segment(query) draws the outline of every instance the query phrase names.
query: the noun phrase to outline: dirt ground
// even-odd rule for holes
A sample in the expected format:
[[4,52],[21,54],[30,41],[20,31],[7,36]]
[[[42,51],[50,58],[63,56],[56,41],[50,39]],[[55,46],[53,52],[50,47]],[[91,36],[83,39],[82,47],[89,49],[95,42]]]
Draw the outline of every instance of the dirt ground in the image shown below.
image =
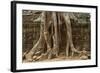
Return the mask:
[[76,56],[70,57],[72,56],[67,57],[63,56],[59,56],[54,58],[48,59],[37,60],[39,59],[35,60],[37,59],[34,60],[33,58],[33,61],[31,61],[29,62],[29,61],[25,60],[23,60],[23,63],[29,63],[27,62],[31,63],[30,62],[47,62],[60,61],[68,61],[81,60],[88,60],[90,58]]

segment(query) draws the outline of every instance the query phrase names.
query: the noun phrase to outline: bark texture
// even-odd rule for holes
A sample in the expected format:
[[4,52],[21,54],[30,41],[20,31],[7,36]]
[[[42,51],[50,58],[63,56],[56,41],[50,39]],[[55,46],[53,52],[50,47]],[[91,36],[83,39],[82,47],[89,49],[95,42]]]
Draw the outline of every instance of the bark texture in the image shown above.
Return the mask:
[[[70,52],[71,50],[71,56],[73,56],[74,52],[78,52],[74,47],[73,41],[72,38],[72,31],[71,27],[70,14],[68,13],[63,13],[53,12],[49,12],[43,11],[40,16],[39,18],[40,18],[41,23],[44,23],[39,25],[41,26],[40,29],[40,37],[36,44],[32,46],[34,47],[25,55],[26,60],[31,61],[33,61],[35,59],[39,60],[45,56],[45,58],[50,59],[55,56],[56,57],[58,57],[60,52],[59,49],[60,51],[61,40],[62,42],[61,38],[62,34],[61,36],[61,30],[64,28],[61,28],[64,24],[66,28],[65,32],[66,30],[66,37],[65,42],[66,40],[66,45],[65,50],[66,48],[65,54],[66,52],[66,57],[69,57],[70,55],[69,51]],[[36,59],[35,57],[36,55]],[[72,15],[73,17],[73,14]]]

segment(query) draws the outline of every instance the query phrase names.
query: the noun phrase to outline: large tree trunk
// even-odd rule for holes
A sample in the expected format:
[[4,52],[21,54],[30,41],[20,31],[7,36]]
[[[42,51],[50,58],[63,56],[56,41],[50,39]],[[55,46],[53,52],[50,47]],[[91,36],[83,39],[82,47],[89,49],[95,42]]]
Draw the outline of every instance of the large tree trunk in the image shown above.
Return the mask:
[[57,27],[58,29],[57,24],[58,26],[57,20],[57,16],[56,12],[52,12],[52,17],[54,25],[54,29],[53,42],[53,50],[54,56],[55,54],[57,58],[58,54],[58,50],[59,46],[58,35],[58,31]]
[[[26,60],[31,61],[32,61],[32,58],[35,53],[42,49],[44,49],[45,45],[44,30],[44,24],[40,24],[40,37],[38,41],[37,42],[33,47],[28,53],[29,54],[24,55],[26,56]],[[42,12],[41,17],[41,22],[44,23],[45,23],[45,12]]]
[[72,39],[72,34],[71,23],[70,18],[68,13],[63,13],[51,12],[51,14],[48,13],[50,12],[46,12],[44,10],[41,14],[40,19],[41,17],[41,22],[44,24],[40,24],[41,28],[40,29],[40,37],[38,41],[37,42],[29,52],[25,55],[26,59],[26,60],[30,61],[34,60],[32,58],[36,52],[44,53],[43,52],[46,47],[45,55],[47,56],[47,59],[51,59],[53,54],[54,55],[57,57],[59,52],[59,47],[61,39],[61,33],[60,29],[63,29],[61,28],[62,24],[61,26],[62,19],[61,19],[62,17],[64,21],[67,29],[66,32],[66,38],[68,38],[64,41],[67,41],[66,46],[66,57],[70,56],[69,55],[69,50],[70,48],[72,52],[72,56],[74,51],[75,53],[76,49],[74,47]]
[[71,49],[71,53],[72,51],[71,56],[73,56],[74,52],[78,52],[75,48],[73,43],[72,36],[72,31],[70,18],[70,14],[68,13],[63,13],[62,15],[64,19],[66,27],[67,27],[67,33],[66,31],[67,37],[66,50],[66,57],[70,56],[69,55],[69,49]]
[[51,39],[51,34],[49,30],[49,29],[51,26],[51,22],[52,22],[50,18],[50,14],[49,16],[47,11],[46,13],[45,11],[44,16],[44,36],[46,43],[47,46],[47,50],[46,54],[48,59],[51,59],[52,55],[52,47],[51,42],[52,44]]
[[36,52],[41,51],[42,48],[43,50],[45,42],[44,40],[44,36],[42,30],[41,28],[41,30],[40,37],[38,41],[37,42],[33,47],[28,53],[27,55],[26,53],[26,58],[28,61],[32,61],[32,57]]

